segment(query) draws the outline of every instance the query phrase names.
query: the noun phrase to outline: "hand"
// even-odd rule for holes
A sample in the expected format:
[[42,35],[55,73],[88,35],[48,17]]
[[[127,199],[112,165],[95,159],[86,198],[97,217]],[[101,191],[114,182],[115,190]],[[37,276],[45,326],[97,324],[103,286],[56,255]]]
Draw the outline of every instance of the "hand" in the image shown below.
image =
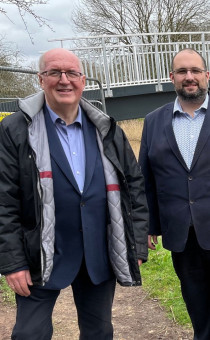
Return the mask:
[[5,274],[6,280],[10,288],[16,293],[22,296],[28,297],[31,293],[28,286],[31,285],[29,286],[33,285],[31,278],[31,276],[29,270],[22,270],[24,271],[20,271],[6,275]]
[[156,246],[154,245],[158,244],[158,240],[156,235],[148,235],[148,248],[153,249],[151,250],[156,250]]
[[140,267],[142,264],[144,262],[140,259],[138,259],[138,266]]

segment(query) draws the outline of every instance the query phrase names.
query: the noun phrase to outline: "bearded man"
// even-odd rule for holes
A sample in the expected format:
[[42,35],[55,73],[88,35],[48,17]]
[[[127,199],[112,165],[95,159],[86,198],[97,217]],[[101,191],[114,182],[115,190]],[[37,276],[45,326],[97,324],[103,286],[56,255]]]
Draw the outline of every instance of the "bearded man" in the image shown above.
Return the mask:
[[147,115],[144,126],[139,162],[145,179],[145,185],[150,215],[150,227],[148,241],[149,248],[154,250],[157,243],[157,236],[162,235],[163,246],[171,251],[173,263],[176,273],[180,280],[183,297],[194,328],[194,340],[210,340],[210,273],[208,269],[210,265],[210,114],[208,88],[209,74],[204,58],[195,50],[188,48],[178,52],[173,58],[170,78],[175,88],[177,95],[175,103],[170,103]]

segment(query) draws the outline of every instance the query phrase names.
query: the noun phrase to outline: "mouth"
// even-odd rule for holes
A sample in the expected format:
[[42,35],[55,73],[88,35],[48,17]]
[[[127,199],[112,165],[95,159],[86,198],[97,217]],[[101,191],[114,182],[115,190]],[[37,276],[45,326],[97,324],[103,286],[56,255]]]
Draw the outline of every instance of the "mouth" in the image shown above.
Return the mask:
[[186,87],[195,87],[196,86],[197,88],[198,84],[194,82],[190,83],[189,82],[187,83],[183,83],[183,86]]
[[183,88],[187,91],[194,91],[198,89],[198,84],[196,83],[185,83],[184,85],[183,83]]
[[71,90],[73,89],[57,89],[57,92],[62,93],[67,93],[67,94],[73,91]]

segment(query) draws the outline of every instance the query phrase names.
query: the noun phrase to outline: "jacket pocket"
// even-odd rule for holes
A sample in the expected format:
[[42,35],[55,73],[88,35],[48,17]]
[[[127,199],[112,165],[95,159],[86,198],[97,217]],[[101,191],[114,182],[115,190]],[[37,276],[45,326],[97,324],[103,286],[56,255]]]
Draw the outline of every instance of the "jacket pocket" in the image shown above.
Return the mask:
[[41,260],[40,241],[40,228],[38,227],[34,228],[36,229],[31,230],[27,230],[25,229],[23,233],[24,235],[24,248],[27,260],[30,267],[38,269],[41,268]]

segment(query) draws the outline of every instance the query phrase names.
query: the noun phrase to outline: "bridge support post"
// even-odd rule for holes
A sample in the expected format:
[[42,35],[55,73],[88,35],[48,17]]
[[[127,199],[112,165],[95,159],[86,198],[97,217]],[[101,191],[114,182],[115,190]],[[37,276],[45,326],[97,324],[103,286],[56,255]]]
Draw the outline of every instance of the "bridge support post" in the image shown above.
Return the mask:
[[109,71],[107,59],[106,47],[104,37],[102,37],[102,45],[103,51],[104,67],[106,81],[107,89],[105,92],[105,96],[108,97],[112,97],[112,92],[110,88],[110,82]]
[[160,79],[161,79],[160,70],[160,62],[158,50],[158,43],[157,34],[154,34],[155,46],[155,58],[156,64],[157,80],[158,84],[156,86],[156,90],[157,92],[161,92],[163,91],[163,87],[162,87]]

